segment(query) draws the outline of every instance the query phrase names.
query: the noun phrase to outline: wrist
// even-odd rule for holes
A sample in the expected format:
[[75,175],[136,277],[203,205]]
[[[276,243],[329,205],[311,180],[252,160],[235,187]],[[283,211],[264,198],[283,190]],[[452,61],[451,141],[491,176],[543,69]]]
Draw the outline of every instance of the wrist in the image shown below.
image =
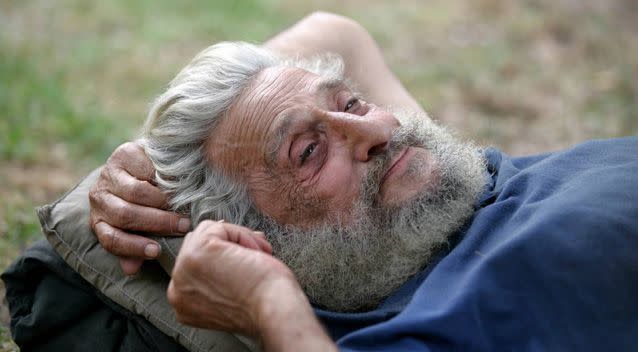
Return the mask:
[[258,335],[260,331],[267,330],[274,320],[276,321],[291,313],[292,307],[304,307],[309,304],[305,295],[296,281],[291,272],[290,275],[283,275],[267,279],[257,288],[258,298],[255,300],[256,306],[253,311],[255,313],[253,321],[255,324],[255,330]]
[[292,274],[288,276],[278,277],[269,281],[261,292],[255,323],[256,335],[260,340],[265,351],[327,351],[336,350],[336,347],[326,334],[316,318],[308,300]]

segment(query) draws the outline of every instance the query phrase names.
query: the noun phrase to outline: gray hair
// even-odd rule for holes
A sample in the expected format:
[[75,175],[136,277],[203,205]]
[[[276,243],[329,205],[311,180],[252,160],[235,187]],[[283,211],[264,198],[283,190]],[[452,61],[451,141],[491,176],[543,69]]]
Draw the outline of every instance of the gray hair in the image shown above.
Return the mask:
[[190,215],[194,225],[205,219],[224,219],[229,222],[251,226],[256,220],[247,215],[255,210],[246,186],[230,178],[212,164],[206,153],[206,143],[218,123],[226,114],[232,104],[253,77],[266,68],[280,65],[301,68],[324,76],[343,77],[343,62],[337,55],[326,55],[309,60],[285,59],[263,48],[246,43],[236,42],[223,42],[211,46],[199,53],[170,83],[167,90],[156,99],[152,105],[142,132],[141,144],[156,168],[156,184],[170,195],[170,204],[173,210]]

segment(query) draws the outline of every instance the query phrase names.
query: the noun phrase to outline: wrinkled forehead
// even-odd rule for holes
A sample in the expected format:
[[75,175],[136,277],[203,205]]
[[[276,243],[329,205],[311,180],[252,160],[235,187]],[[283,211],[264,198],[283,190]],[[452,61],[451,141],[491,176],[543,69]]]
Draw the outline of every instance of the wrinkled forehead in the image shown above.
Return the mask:
[[207,148],[211,162],[226,173],[233,177],[243,177],[248,172],[263,162],[267,147],[278,122],[278,117],[286,110],[293,108],[303,108],[310,109],[319,104],[322,98],[321,93],[332,86],[342,84],[340,80],[322,78],[321,76],[299,68],[277,66],[264,69],[253,78],[233,103],[226,115],[221,120],[212,133]]
[[264,69],[255,76],[233,103],[225,120],[231,123],[246,119],[252,122],[268,122],[273,119],[284,109],[295,103],[299,103],[298,98],[311,95],[315,84],[321,77],[308,71],[298,68],[277,66]]

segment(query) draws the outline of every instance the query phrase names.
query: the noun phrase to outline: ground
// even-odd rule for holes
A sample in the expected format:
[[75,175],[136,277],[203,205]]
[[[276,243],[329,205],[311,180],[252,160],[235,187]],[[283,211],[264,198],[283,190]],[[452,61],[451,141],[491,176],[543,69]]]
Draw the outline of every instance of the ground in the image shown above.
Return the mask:
[[[461,135],[517,155],[555,150],[589,139],[638,134],[638,6],[633,0],[596,1],[592,0],[529,1],[485,0],[466,1],[393,1],[335,0],[300,2],[289,0],[257,0],[237,2],[219,0],[159,1],[16,1],[0,0],[0,200],[0,271],[4,269],[30,242],[42,237],[33,207],[53,200],[107,158],[114,146],[135,137],[149,103],[175,73],[203,48],[219,40],[262,41],[313,10],[321,9],[349,15],[364,24],[379,42],[390,65],[431,116],[458,129]],[[16,350],[7,333],[8,316],[4,304],[0,310],[0,352]]]

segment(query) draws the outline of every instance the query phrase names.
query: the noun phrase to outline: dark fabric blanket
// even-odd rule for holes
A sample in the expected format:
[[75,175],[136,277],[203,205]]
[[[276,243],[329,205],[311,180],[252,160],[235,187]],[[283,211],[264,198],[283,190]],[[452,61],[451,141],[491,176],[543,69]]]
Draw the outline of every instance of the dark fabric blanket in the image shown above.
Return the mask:
[[[12,337],[22,351],[89,351],[93,352],[132,351],[186,351],[183,347],[160,331],[142,317],[125,310],[96,290],[70,268],[45,240],[41,240],[25,251],[1,276],[6,286],[6,298],[10,308]],[[145,265],[158,265],[153,262]]]

